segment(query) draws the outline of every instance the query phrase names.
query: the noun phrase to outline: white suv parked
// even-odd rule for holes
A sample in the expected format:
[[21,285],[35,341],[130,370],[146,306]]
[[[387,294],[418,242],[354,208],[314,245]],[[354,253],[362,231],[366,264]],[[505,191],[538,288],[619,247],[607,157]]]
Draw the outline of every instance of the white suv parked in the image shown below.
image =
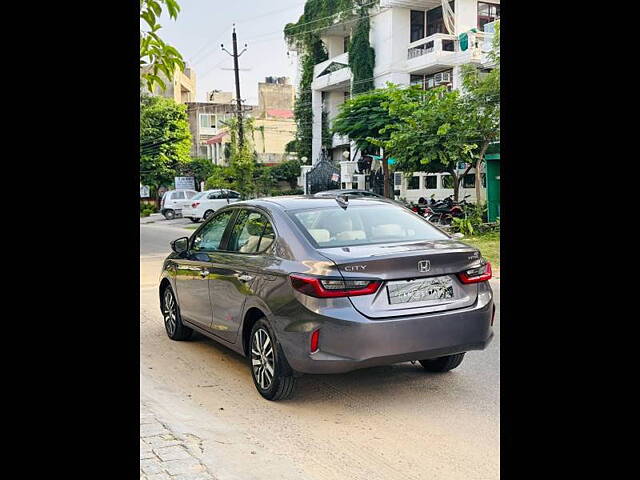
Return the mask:
[[230,203],[234,203],[239,201],[241,196],[238,192],[224,189],[217,189],[204,191],[199,193],[190,200],[190,205],[182,209],[182,217],[189,218],[194,222],[198,222],[201,218],[205,220],[217,210],[222,207]]
[[198,192],[191,190],[171,190],[164,193],[161,203],[161,212],[167,220],[173,219],[177,214],[181,214],[184,208],[190,206],[191,200]]

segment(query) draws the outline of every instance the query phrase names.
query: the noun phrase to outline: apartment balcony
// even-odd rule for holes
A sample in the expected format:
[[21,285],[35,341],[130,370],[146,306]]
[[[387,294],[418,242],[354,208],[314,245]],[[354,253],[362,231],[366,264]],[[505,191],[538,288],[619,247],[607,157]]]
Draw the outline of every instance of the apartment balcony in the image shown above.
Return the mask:
[[448,34],[438,33],[424,38],[409,44],[407,58],[407,67],[410,74],[431,74],[449,68],[468,63],[480,63],[482,59],[482,42],[479,35],[477,35],[472,32],[468,32],[468,41],[466,50],[461,49],[460,42],[457,36]]
[[311,85],[312,89],[324,91],[349,89],[351,80],[351,71],[349,67],[348,53],[346,52],[314,66],[314,79]]
[[441,0],[380,0],[380,8],[384,8],[395,7],[412,9],[423,10],[427,10],[435,8],[441,6]]

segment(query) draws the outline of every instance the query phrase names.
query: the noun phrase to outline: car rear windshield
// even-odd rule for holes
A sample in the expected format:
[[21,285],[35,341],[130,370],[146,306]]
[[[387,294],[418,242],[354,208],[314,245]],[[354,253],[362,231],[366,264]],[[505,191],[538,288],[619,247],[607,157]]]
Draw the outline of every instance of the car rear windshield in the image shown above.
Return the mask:
[[446,239],[450,238],[427,222],[404,208],[391,205],[376,204],[369,206],[350,206],[344,209],[339,206],[319,209],[293,211],[292,215],[305,232],[315,243],[319,247],[335,247],[372,244]]

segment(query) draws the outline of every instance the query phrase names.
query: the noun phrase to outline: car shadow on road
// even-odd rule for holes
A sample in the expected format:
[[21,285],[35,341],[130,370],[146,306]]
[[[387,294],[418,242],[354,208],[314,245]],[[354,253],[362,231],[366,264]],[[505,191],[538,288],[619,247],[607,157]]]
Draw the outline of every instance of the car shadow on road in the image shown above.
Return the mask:
[[[338,399],[344,403],[345,396],[355,401],[365,401],[373,397],[384,397],[390,402],[400,391],[432,395],[434,401],[442,400],[444,396],[449,397],[454,396],[470,388],[462,367],[458,370],[446,373],[436,373],[426,372],[419,363],[405,362],[391,365],[365,368],[342,374],[304,375],[298,378],[294,394],[291,399],[282,401],[292,405],[313,402],[333,402]],[[246,371],[246,388],[255,391],[250,372],[247,358],[219,343],[195,331],[190,342],[202,344],[224,357],[230,363],[237,362],[235,366]]]

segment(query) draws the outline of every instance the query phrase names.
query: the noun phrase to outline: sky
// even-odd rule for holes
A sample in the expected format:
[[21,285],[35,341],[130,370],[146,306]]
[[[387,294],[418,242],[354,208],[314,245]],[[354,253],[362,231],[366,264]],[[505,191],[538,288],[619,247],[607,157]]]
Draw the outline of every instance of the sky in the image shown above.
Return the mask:
[[196,101],[206,101],[206,92],[216,89],[235,93],[233,58],[221,50],[220,44],[224,43],[225,48],[232,52],[231,31],[235,22],[238,39],[238,51],[242,50],[247,42],[247,51],[239,57],[241,97],[249,104],[258,105],[258,82],[263,82],[266,76],[287,76],[293,84],[297,83],[297,58],[294,51],[288,57],[282,29],[287,23],[297,21],[302,13],[305,0],[179,0],[181,10],[176,20],[171,20],[164,12],[159,22],[162,26],[159,33],[163,40],[177,48],[187,62],[196,71]]

